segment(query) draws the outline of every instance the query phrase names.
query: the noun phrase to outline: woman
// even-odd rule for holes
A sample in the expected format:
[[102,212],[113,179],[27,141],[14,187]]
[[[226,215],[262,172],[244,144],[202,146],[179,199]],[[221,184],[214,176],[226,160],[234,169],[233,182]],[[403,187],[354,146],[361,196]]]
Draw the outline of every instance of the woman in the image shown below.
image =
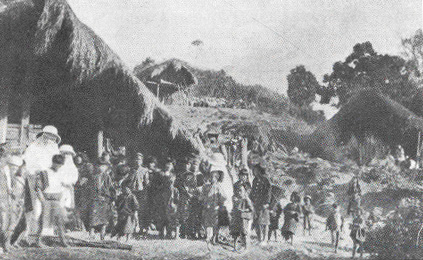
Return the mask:
[[103,153],[103,154],[99,161],[95,166],[94,171],[92,176],[89,180],[89,187],[91,187],[91,192],[90,196],[91,200],[90,205],[89,219],[90,237],[93,238],[95,229],[100,230],[100,236],[101,240],[104,240],[107,225],[108,225],[112,217],[112,202],[115,196],[115,189],[114,189],[111,177],[112,169],[109,159],[111,158],[107,153]]
[[293,242],[293,238],[295,234],[299,221],[299,217],[301,213],[301,208],[299,204],[301,199],[297,192],[292,192],[290,200],[292,201],[285,207],[284,212],[284,224],[282,228],[282,235],[285,239],[286,241],[290,240],[290,243],[292,246]]

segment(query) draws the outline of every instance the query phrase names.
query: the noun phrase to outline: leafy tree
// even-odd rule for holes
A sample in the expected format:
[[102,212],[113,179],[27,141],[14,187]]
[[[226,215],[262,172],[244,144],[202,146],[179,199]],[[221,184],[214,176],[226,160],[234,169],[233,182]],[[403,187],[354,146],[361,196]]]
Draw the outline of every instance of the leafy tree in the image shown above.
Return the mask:
[[416,86],[409,78],[410,72],[407,68],[407,61],[399,56],[383,55],[376,52],[370,42],[357,43],[353,48],[353,52],[342,62],[340,61],[334,63],[332,73],[324,75],[324,83],[327,83],[326,88],[326,92],[330,95],[338,95],[341,105],[345,104],[357,92],[364,89],[376,89],[396,100],[401,103],[407,106],[411,99],[414,95],[416,90]]
[[320,87],[320,86],[314,75],[309,71],[307,71],[303,65],[300,65],[295,68],[291,70],[289,75],[287,76],[288,84],[288,91],[287,91],[289,99],[295,104],[301,106],[307,106],[314,100],[316,92]]
[[422,84],[423,62],[423,33],[422,29],[418,29],[414,35],[409,38],[403,39],[402,43],[404,50],[404,56],[407,58],[408,62],[407,64],[409,69],[413,72],[413,76],[417,78],[419,84]]

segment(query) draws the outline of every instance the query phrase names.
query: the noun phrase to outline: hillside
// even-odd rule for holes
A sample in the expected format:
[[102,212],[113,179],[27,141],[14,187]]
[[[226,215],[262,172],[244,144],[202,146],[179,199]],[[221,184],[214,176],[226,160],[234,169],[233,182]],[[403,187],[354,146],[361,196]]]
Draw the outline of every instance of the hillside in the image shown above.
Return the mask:
[[169,66],[171,64],[176,67],[184,67],[194,75],[199,82],[186,90],[191,96],[198,97],[208,97],[223,98],[231,102],[233,102],[241,99],[248,103],[253,103],[265,111],[274,113],[278,113],[282,111],[289,111],[290,107],[289,100],[283,95],[270,90],[260,85],[245,85],[237,82],[223,70],[218,71],[208,70],[203,70],[192,66],[186,62],[176,59],[171,59],[159,64],[139,65],[134,68],[134,73],[141,81],[145,81],[153,72],[159,68]]

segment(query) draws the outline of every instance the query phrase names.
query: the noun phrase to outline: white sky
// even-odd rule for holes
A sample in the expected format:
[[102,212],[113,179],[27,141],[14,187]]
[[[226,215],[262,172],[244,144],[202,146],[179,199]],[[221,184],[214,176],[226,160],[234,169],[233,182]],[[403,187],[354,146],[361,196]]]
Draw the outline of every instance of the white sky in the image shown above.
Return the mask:
[[[171,58],[179,58],[201,68],[224,69],[238,81],[250,84],[259,84],[282,93],[286,92],[287,83],[286,76],[296,65],[303,64],[316,75],[317,79],[321,82],[323,74],[330,72],[334,62],[345,59],[352,51],[352,47],[359,42],[370,41],[378,53],[400,54],[401,49],[400,40],[413,34],[418,28],[422,28],[422,0],[188,0],[68,0],[78,17],[104,39],[115,52],[131,67],[141,63],[147,56],[159,61]],[[204,44],[199,47],[192,46],[191,42],[199,38]]]

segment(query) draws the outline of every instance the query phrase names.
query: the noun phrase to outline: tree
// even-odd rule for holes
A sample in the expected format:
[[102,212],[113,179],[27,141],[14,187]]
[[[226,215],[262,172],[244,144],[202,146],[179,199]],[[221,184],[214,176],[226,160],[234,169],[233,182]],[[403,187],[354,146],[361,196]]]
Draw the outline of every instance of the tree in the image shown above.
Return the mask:
[[423,33],[422,29],[418,29],[414,35],[408,38],[402,40],[402,45],[404,49],[403,54],[407,60],[407,67],[411,74],[411,80],[415,81],[419,86],[423,85]]
[[343,62],[339,61],[334,64],[332,73],[324,75],[324,83],[327,83],[326,88],[326,92],[339,97],[340,105],[344,104],[357,92],[364,89],[376,89],[389,96],[393,99],[407,106],[417,90],[416,86],[409,78],[410,72],[407,68],[407,61],[399,56],[383,55],[376,52],[370,42],[357,43],[353,48],[353,51]]
[[320,86],[314,75],[309,71],[307,71],[303,65],[300,65],[295,68],[291,70],[289,75],[287,76],[288,84],[288,91],[287,91],[289,99],[295,104],[301,106],[307,106],[314,101],[316,92],[320,87]]

